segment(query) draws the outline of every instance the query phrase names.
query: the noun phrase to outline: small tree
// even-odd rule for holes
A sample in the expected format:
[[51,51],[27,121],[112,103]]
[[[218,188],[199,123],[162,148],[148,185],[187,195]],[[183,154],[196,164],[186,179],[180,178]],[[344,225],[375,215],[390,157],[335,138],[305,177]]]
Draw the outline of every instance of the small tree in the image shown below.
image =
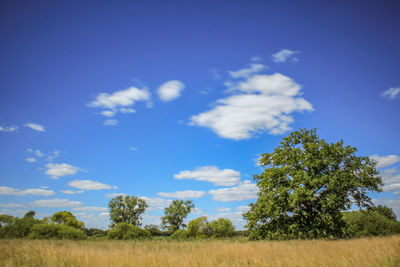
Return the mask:
[[109,204],[110,214],[110,220],[113,222],[110,226],[115,227],[119,223],[126,223],[131,224],[136,226],[140,226],[142,218],[141,216],[145,211],[148,206],[144,200],[133,196],[126,196],[124,197],[120,195],[110,200]]
[[84,223],[80,221],[77,220],[77,219],[71,212],[67,211],[59,211],[61,212],[57,212],[52,215],[51,220],[53,222],[76,228],[81,229],[84,227]]
[[209,225],[213,237],[220,238],[229,237],[233,236],[235,229],[235,228],[230,220],[226,218],[219,218],[219,219],[212,221]]
[[262,174],[253,176],[259,188],[257,203],[250,203],[250,210],[243,216],[248,222],[246,226],[252,239],[280,239],[299,238],[340,237],[345,235],[346,225],[343,219],[342,211],[349,209],[353,203],[361,209],[372,205],[371,199],[367,196],[368,192],[381,190],[382,182],[378,172],[375,167],[376,163],[368,157],[356,156],[357,149],[350,146],[344,146],[342,141],[330,144],[318,137],[315,130],[304,129],[290,133],[272,153],[264,153],[259,161],[265,169]]
[[162,226],[167,229],[172,233],[181,228],[182,227],[186,227],[186,226],[183,222],[184,220],[194,207],[194,205],[191,200],[186,201],[180,200],[173,200],[171,204],[163,210],[165,215],[162,218]]

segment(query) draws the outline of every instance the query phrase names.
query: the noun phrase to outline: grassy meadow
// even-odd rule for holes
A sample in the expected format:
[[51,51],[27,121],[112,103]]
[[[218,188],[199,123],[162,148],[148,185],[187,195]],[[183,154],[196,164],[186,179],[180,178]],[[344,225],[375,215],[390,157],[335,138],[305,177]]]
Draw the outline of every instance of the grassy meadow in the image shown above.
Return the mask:
[[390,237],[380,237],[333,241],[321,240],[302,241],[298,240],[290,241],[264,241],[250,242],[244,239],[232,240],[176,241],[159,240],[145,241],[90,240],[82,241],[58,240],[38,240],[6,239],[0,240],[0,266],[138,266],[274,266],[400,266],[400,236],[392,236]]

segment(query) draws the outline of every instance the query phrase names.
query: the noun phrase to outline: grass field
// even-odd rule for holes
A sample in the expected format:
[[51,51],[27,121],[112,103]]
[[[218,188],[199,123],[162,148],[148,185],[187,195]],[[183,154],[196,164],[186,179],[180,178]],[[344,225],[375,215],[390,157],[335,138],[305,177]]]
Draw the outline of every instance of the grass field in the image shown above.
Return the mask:
[[302,266],[400,266],[400,236],[332,241],[317,240],[309,241],[267,241],[251,242],[243,240],[232,241],[228,240],[192,241],[182,242],[161,240],[137,242],[133,241],[110,241],[104,240],[98,241],[4,240],[0,240],[0,266],[152,266]]

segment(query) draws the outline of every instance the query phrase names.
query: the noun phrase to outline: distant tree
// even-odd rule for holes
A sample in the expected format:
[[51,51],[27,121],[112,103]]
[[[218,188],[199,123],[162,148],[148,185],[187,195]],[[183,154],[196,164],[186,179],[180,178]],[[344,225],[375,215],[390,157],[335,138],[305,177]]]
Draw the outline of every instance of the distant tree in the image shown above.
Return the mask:
[[147,239],[151,238],[151,233],[147,230],[143,229],[138,226],[124,222],[122,223],[118,223],[114,229],[108,231],[107,238],[110,239],[128,240],[141,239]]
[[360,208],[371,207],[372,203],[367,193],[373,191],[380,191],[383,184],[376,167],[376,162],[367,157],[356,156],[357,149],[350,146],[344,146],[342,141],[330,144],[318,137],[315,130],[302,130],[293,132],[280,143],[273,153],[266,153],[261,156],[260,163],[265,169],[262,174],[253,176],[259,188],[258,198],[256,202],[250,204],[250,210],[244,214],[251,239],[277,239],[339,237],[344,236],[346,231],[346,225],[341,211],[348,210],[353,203]]
[[18,218],[10,215],[4,214],[0,214],[0,228],[12,223],[14,221]]
[[209,227],[211,231],[212,237],[220,238],[231,237],[234,235],[235,228],[232,223],[232,221],[226,218],[219,218],[216,220],[212,221],[209,225]]
[[379,205],[375,207],[370,208],[372,209],[371,210],[375,211],[384,216],[390,220],[395,221],[397,221],[397,217],[395,213],[394,213],[392,209],[386,206]]
[[153,224],[148,225],[144,226],[144,229],[150,232],[152,236],[162,236],[164,233],[160,230],[158,226]]
[[202,216],[190,221],[189,222],[187,226],[187,233],[188,237],[195,238],[206,238],[210,236],[211,236],[211,234],[208,221],[206,216]]
[[21,218],[15,217],[8,215],[0,215],[0,223],[5,226],[0,228],[0,237],[11,238],[21,238],[25,237],[29,234],[31,230],[34,225],[40,223],[40,220],[34,219],[35,211],[29,211]]
[[126,223],[138,226],[140,226],[142,218],[141,216],[145,211],[148,206],[145,201],[145,200],[138,198],[134,196],[124,196],[126,197],[120,195],[110,200],[109,204],[110,214],[110,219],[112,222],[111,227],[115,227],[119,223]]
[[189,200],[185,201],[181,200],[173,200],[171,204],[163,210],[165,215],[161,218],[162,220],[162,226],[167,229],[172,233],[181,228],[182,227],[186,227],[185,223],[184,225],[184,220],[194,207],[194,204]]
[[77,220],[77,219],[71,212],[67,211],[59,211],[61,212],[56,212],[56,213],[52,215],[51,220],[53,222],[76,228],[81,229],[84,227],[84,223],[80,221]]

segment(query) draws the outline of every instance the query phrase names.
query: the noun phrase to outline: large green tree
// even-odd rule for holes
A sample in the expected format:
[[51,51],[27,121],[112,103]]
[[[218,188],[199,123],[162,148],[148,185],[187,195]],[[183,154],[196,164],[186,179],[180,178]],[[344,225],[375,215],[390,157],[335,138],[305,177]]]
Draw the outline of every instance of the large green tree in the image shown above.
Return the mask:
[[181,200],[173,200],[169,206],[164,209],[164,214],[165,214],[162,218],[162,227],[167,228],[169,232],[174,232],[182,227],[186,227],[185,223],[184,225],[184,220],[194,207],[194,204],[189,200],[185,201]]
[[114,227],[119,223],[126,223],[131,224],[136,226],[140,226],[142,218],[141,216],[145,211],[148,206],[145,201],[145,200],[138,198],[134,196],[124,196],[120,195],[110,200],[109,204],[110,214],[110,219],[112,222],[111,226]]
[[84,227],[84,223],[80,221],[77,220],[77,219],[71,212],[67,211],[61,211],[54,213],[51,218],[51,221],[56,223],[61,224],[72,227],[76,228],[81,229]]
[[250,204],[250,210],[244,214],[251,239],[280,239],[303,238],[340,237],[346,235],[346,224],[343,218],[342,211],[349,209],[353,203],[361,209],[372,206],[371,200],[366,193],[373,191],[380,191],[383,184],[376,167],[376,163],[368,157],[356,156],[357,149],[350,146],[344,146],[342,141],[335,143],[329,143],[319,138],[315,130],[302,129],[292,133],[282,141],[273,153],[263,153],[259,163],[265,168],[262,174],[253,176],[259,188],[258,198],[256,202]]

